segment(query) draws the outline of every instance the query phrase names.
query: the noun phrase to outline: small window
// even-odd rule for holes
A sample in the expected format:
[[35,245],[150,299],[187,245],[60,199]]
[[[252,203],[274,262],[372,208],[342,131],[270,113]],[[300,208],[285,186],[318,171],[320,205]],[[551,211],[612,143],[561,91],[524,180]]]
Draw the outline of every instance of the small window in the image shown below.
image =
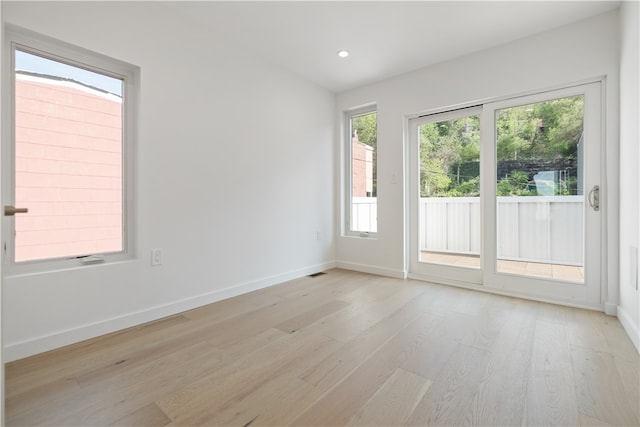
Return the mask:
[[17,265],[44,261],[93,262],[129,254],[131,250],[130,184],[127,179],[132,161],[133,89],[135,69],[118,61],[47,39],[17,34],[11,37],[12,117],[11,155],[5,157],[5,164],[12,172],[12,184],[8,194],[4,195],[5,205],[15,206],[17,212],[9,222],[13,230],[5,247],[5,257]]
[[377,232],[377,114],[375,106],[348,112],[346,116],[348,132],[346,142],[348,156],[347,171],[348,180],[346,193],[348,197],[346,203],[346,234],[364,237],[371,236]]

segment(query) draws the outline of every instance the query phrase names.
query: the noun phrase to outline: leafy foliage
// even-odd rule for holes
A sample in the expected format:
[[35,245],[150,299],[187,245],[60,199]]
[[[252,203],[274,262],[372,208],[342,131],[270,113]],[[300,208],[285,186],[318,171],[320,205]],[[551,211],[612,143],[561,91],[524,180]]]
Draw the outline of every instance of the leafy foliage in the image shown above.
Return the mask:
[[364,115],[356,116],[351,119],[351,127],[352,137],[357,131],[358,139],[359,141],[373,148],[372,156],[373,170],[373,187],[372,196],[376,198],[377,192],[377,112],[372,112]]
[[497,184],[497,196],[533,196],[538,195],[536,187],[529,185],[529,179],[527,173],[520,171],[513,171],[509,176],[501,179]]
[[426,124],[420,127],[421,178],[421,197],[430,197],[460,195],[479,195],[479,176],[466,176],[460,173],[462,165],[472,162],[479,162],[480,142],[479,116],[469,116],[463,118]]
[[[578,146],[582,133],[584,100],[582,95],[498,110],[496,116],[496,147],[498,163],[512,160],[549,161],[556,159],[575,159],[578,154]],[[454,197],[479,195],[479,169],[480,137],[479,116],[469,116],[458,119],[425,124],[420,127],[420,142],[421,170],[420,179],[421,197]],[[530,178],[536,172],[532,170],[512,170],[508,175],[497,180],[497,192],[499,196],[513,195],[524,196],[538,195],[538,190]],[[553,195],[575,194],[576,176],[571,177],[553,185]]]
[[573,157],[577,155],[578,142],[582,133],[583,125],[583,109],[584,101],[582,95],[504,109],[497,112],[497,150],[498,160],[521,159],[550,159],[562,157]]

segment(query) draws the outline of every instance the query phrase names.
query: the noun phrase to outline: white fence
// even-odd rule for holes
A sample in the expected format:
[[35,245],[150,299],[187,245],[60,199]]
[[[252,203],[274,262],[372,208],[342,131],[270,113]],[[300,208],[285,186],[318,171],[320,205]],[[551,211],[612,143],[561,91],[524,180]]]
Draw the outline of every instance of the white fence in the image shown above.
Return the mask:
[[377,232],[377,197],[352,197],[351,222],[351,230],[367,232]]
[[[569,265],[582,265],[583,255],[583,196],[529,196],[525,197],[497,197],[498,258],[538,262],[550,262]],[[481,217],[479,197],[459,197],[457,198],[420,198],[420,249],[426,251],[449,252],[478,255],[480,252]],[[361,231],[377,232],[377,198],[354,198],[352,206],[351,229]]]
[[481,242],[480,197],[458,197],[456,198],[420,198],[419,210],[420,249],[424,251],[453,252],[467,254],[479,254]]
[[[583,255],[583,196],[529,196],[525,197],[497,197],[497,232],[498,258],[537,262],[550,262],[569,265],[582,265]],[[420,250],[430,251],[480,254],[480,202],[478,197],[461,198],[420,198]]]

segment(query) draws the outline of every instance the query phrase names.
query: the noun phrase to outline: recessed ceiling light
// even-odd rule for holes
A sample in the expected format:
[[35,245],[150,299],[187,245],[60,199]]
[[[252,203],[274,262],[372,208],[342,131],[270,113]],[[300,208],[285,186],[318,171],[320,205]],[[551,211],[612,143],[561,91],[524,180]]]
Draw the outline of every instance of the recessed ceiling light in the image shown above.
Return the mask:
[[342,58],[345,58],[349,56],[349,52],[346,50],[339,50],[337,53],[338,56]]

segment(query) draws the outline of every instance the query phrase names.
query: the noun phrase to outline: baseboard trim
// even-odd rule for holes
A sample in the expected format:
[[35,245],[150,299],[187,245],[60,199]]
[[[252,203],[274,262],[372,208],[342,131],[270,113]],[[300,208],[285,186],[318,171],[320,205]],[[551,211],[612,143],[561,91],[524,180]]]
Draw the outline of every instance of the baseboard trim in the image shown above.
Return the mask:
[[61,331],[55,333],[5,345],[3,351],[3,359],[5,363],[13,361],[69,345],[82,341],[159,319],[219,301],[309,275],[336,267],[336,263],[334,261],[309,266],[284,273],[255,280],[235,285],[165,304],[80,326]]
[[336,261],[336,267],[338,268],[372,274],[382,276],[394,278],[404,279],[406,277],[404,270],[398,270],[357,263],[348,262],[340,261]]
[[625,331],[630,338],[639,354],[640,352],[640,331],[638,328],[639,326],[634,323],[631,317],[623,307],[619,306],[617,308],[617,316]]
[[605,302],[604,307],[604,313],[610,316],[617,316],[617,305],[613,303],[609,302]]

